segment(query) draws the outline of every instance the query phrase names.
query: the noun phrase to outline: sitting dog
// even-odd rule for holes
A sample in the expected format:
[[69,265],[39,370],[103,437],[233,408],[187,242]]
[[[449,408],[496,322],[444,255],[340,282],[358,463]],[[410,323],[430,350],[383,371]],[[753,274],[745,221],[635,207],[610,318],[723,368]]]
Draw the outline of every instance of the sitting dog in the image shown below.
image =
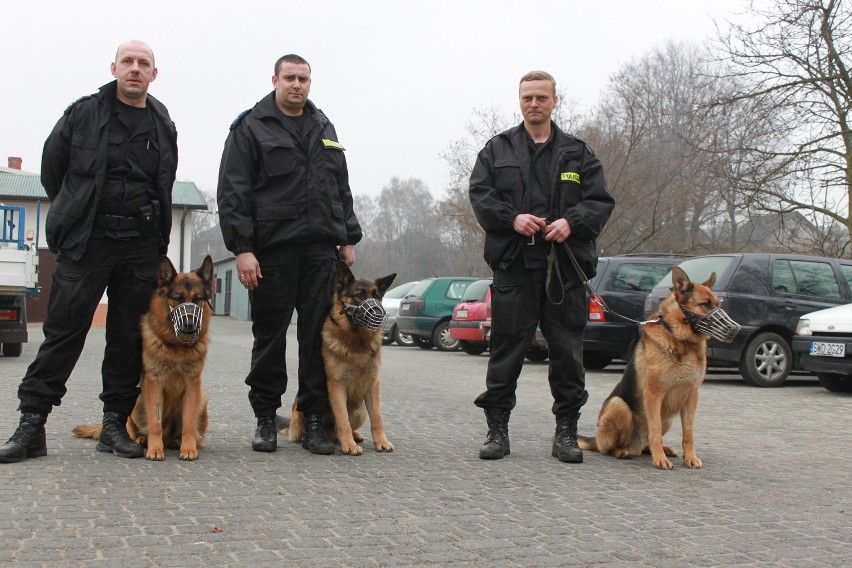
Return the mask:
[[[148,310],[141,320],[143,363],[141,382],[141,393],[127,422],[128,433],[137,443],[147,446],[146,459],[160,461],[165,460],[164,447],[179,448],[179,459],[184,460],[198,459],[198,448],[204,446],[208,422],[208,396],[202,386],[201,377],[206,358],[209,339],[209,328],[212,311],[209,303],[212,295],[213,265],[211,257],[207,255],[198,271],[178,274],[170,260],[164,255],[158,265],[158,287],[152,297]],[[74,434],[80,437],[99,439],[101,424],[82,424],[73,429]]]
[[[382,419],[380,402],[381,386],[379,376],[383,333],[382,328],[387,316],[379,302],[396,277],[396,273],[373,280],[355,278],[345,262],[338,262],[332,308],[323,325],[321,350],[326,374],[331,411],[324,414],[323,425],[329,440],[339,442],[343,454],[362,455],[363,449],[357,444],[365,439],[358,431],[369,414],[373,443],[377,452],[393,452],[393,446],[386,436]],[[293,442],[301,441],[305,426],[303,413],[298,410],[296,401],[288,424],[286,418],[277,420],[279,429]]]
[[596,451],[622,458],[649,452],[656,468],[670,470],[673,466],[668,458],[678,455],[674,448],[663,445],[662,437],[671,427],[675,414],[681,415],[684,464],[687,468],[702,468],[703,462],[696,454],[693,434],[699,388],[704,379],[706,368],[706,346],[709,335],[729,343],[740,329],[718,306],[718,300],[711,288],[715,282],[715,272],[702,284],[693,284],[682,269],[676,267],[672,269],[673,290],[661,303],[658,311],[645,323],[643,333],[621,379],[604,403],[599,415],[594,437],[577,436],[580,449]]

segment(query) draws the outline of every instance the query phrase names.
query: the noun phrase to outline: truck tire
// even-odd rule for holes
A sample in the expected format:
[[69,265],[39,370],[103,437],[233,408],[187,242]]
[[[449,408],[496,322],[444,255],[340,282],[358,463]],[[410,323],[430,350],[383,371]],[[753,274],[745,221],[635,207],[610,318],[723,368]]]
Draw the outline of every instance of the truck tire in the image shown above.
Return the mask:
[[22,343],[4,343],[2,348],[4,356],[9,357],[19,357],[22,353]]

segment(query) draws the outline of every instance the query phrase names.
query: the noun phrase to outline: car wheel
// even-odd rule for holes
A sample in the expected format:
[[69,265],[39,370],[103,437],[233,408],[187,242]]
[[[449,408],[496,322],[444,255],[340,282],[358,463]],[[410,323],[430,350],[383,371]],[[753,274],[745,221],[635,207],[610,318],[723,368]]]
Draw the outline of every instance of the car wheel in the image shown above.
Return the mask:
[[427,350],[432,348],[433,344],[431,339],[418,336],[411,336],[414,344],[418,347],[422,349],[426,349]]
[[528,349],[526,354],[526,358],[531,361],[538,362],[542,362],[548,358],[548,350],[540,347],[532,347]]
[[449,325],[449,321],[443,321],[438,324],[433,331],[432,342],[437,349],[441,351],[455,351],[459,349],[461,341],[453,339],[450,333]]
[[740,373],[746,382],[752,386],[765,387],[778,387],[784,383],[792,368],[792,352],[790,347],[780,335],[770,332],[765,332],[759,334],[751,340],[743,352],[739,367]]
[[22,352],[22,343],[3,343],[3,352],[4,356],[9,357],[19,357]]
[[400,333],[397,326],[395,325],[391,333],[391,337],[394,342],[401,346],[414,346],[414,341],[413,336],[406,334]]
[[852,375],[848,375],[829,373],[818,373],[817,378],[820,384],[826,389],[831,392],[844,393],[848,393],[852,392]]
[[590,370],[599,370],[603,369],[611,363],[613,359],[612,357],[604,354],[592,352],[586,352],[583,356],[583,367]]
[[392,331],[385,337],[383,337],[382,341],[382,345],[389,345],[394,342],[393,341],[393,331],[395,330],[395,326]]
[[461,350],[470,355],[479,355],[486,351],[488,346],[486,343],[464,341],[460,341]]

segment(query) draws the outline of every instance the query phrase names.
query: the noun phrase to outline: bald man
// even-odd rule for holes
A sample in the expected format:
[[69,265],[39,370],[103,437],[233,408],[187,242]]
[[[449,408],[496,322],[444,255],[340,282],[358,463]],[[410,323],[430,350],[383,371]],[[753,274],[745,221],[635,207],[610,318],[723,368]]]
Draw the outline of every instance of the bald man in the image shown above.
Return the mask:
[[133,40],[120,44],[110,68],[114,80],[68,107],[45,142],[42,159],[41,181],[51,201],[46,224],[47,243],[59,262],[53,279],[43,331],[45,339],[18,388],[20,424],[8,442],[0,448],[0,463],[17,462],[46,455],[45,423],[54,406],[61,404],[67,381],[81,353],[96,310],[105,290],[109,298],[106,320],[106,345],[102,363],[103,430],[96,449],[126,458],[142,457],[144,449],[128,437],[125,424],[138,396],[141,367],[141,341],[139,323],[156,285],[158,258],[167,251],[171,227],[171,194],[177,167],[177,131],[165,106],[148,93],[149,84],[158,77],[153,52],[143,41]]

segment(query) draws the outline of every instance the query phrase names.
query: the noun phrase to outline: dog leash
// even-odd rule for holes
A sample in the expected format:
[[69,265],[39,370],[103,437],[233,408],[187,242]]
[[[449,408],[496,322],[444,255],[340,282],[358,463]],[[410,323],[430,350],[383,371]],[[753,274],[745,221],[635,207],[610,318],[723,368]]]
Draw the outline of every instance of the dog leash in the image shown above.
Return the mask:
[[[553,303],[557,305],[561,304],[564,300],[565,296],[565,285],[561,273],[557,256],[556,244],[554,241],[551,245],[551,249],[548,259],[548,263],[546,281],[546,293],[549,300]],[[641,326],[650,323],[659,323],[660,319],[639,321],[623,315],[609,308],[604,300],[591,286],[589,281],[576,258],[567,243],[564,240],[562,243],[572,264],[591,300],[598,304],[603,311],[637,324]],[[554,267],[559,282],[562,295],[559,302],[555,302],[550,295],[550,284]]]

